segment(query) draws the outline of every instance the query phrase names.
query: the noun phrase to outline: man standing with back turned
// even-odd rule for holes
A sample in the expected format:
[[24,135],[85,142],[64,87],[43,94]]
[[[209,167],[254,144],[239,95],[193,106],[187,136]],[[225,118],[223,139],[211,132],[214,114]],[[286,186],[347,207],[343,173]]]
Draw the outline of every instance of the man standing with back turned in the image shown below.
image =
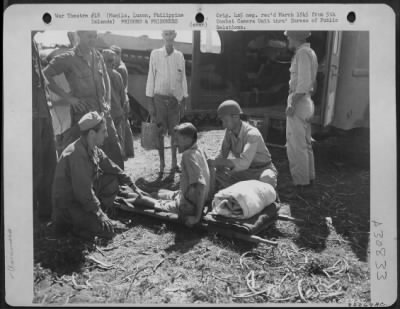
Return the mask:
[[286,112],[287,118],[286,139],[287,137],[287,152],[289,163],[290,171],[294,185],[302,191],[306,187],[310,186],[315,178],[314,158],[311,141],[311,125],[310,120],[314,113],[314,104],[311,98],[316,88],[316,77],[318,68],[318,64],[316,55],[306,40],[312,33],[308,31],[286,31],[284,33],[288,40],[288,48],[296,51],[292,61],[290,71],[289,93]]
[[164,139],[163,135],[168,132],[171,137],[172,162],[171,171],[180,171],[177,162],[177,149],[175,141],[175,134],[173,128],[180,122],[181,112],[184,108],[185,104],[185,100],[188,96],[185,68],[185,61],[182,53],[174,48],[173,44],[176,37],[176,30],[163,30],[162,35],[165,44],[162,48],[153,50],[150,55],[149,70],[146,88],[146,95],[148,98],[148,108],[151,118],[161,127],[159,141],[160,173],[162,173],[165,167],[164,144]]
[[[76,31],[79,41],[77,46],[55,57],[43,71],[49,83],[49,88],[59,96],[71,104],[72,125],[68,137],[65,137],[63,148],[79,138],[80,134],[78,123],[82,116],[91,111],[104,112],[107,125],[107,137],[102,147],[104,151],[117,165],[123,169],[124,165],[121,148],[115,126],[110,114],[111,104],[111,99],[110,82],[106,67],[101,53],[95,49],[95,44],[97,37],[97,31]],[[55,83],[54,76],[64,73],[72,91],[68,94]]]

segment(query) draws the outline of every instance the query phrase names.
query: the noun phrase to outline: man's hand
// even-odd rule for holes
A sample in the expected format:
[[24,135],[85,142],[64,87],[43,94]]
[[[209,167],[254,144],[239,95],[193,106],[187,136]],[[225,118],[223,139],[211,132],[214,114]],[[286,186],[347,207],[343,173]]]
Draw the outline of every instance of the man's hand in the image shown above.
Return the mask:
[[154,101],[152,97],[148,97],[147,100],[148,111],[150,115],[150,117],[152,121],[155,121],[156,115],[155,105]]
[[123,108],[126,118],[128,118],[129,117],[130,109],[129,101],[125,101],[124,106],[123,104]]
[[143,191],[138,188],[135,190],[134,191],[138,194],[138,198],[143,199],[144,193]]
[[291,117],[293,116],[295,112],[295,108],[292,106],[288,106],[286,109],[286,116]]
[[114,233],[114,229],[113,224],[112,222],[104,212],[100,210],[98,214],[97,215],[101,225],[102,229],[112,233]]
[[82,113],[89,110],[88,106],[82,101],[75,97],[71,97],[73,96],[65,98],[67,101],[72,107],[76,112],[80,112]]
[[179,106],[180,108],[180,118],[183,118],[185,114],[186,110],[186,102],[185,98],[182,98],[182,99]]
[[184,221],[185,225],[189,227],[193,227],[194,225],[198,223],[198,221],[196,217],[194,216],[189,216],[184,219]]
[[152,197],[151,194],[148,193],[138,188],[137,191],[138,189],[137,193],[139,194],[140,197],[148,196],[146,197]]
[[234,164],[233,163],[230,159],[220,158],[215,158],[213,161],[213,166],[214,166],[218,169],[225,168],[232,169],[234,168]]

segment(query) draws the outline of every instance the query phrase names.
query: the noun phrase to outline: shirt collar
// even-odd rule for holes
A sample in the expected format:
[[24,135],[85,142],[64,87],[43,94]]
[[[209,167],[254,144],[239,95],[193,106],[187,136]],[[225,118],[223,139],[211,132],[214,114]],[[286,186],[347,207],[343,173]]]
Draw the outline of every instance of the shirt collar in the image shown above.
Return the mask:
[[241,138],[241,137],[243,134],[245,128],[244,128],[246,124],[244,121],[241,121],[241,127],[239,132],[237,136],[235,134],[233,131],[230,131],[230,132],[232,135],[233,136],[238,139]]
[[[80,48],[79,44],[73,48],[75,52],[75,54],[81,57],[83,57],[83,54]],[[90,50],[93,54],[93,49],[91,49]]]
[[95,153],[96,146],[91,150],[90,151],[89,146],[85,137],[81,136],[80,139],[80,141],[87,153],[88,153],[89,157],[94,157]]
[[297,51],[301,49],[302,48],[306,47],[310,47],[310,43],[306,42],[304,43],[299,46],[298,47],[296,50]]
[[165,45],[163,48],[163,55],[166,57],[171,55],[175,52],[175,48],[173,47],[172,53],[169,55],[168,54]]
[[189,148],[187,149],[189,150],[197,150],[198,148],[197,142],[196,142]]

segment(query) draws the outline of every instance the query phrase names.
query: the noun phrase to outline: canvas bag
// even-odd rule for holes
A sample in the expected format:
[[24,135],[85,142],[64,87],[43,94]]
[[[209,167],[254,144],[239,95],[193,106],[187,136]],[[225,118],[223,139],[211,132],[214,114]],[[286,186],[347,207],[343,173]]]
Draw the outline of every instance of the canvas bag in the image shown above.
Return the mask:
[[147,122],[142,122],[141,127],[141,145],[144,149],[149,150],[159,149],[159,137],[160,129],[156,123],[149,122],[149,118],[145,121]]

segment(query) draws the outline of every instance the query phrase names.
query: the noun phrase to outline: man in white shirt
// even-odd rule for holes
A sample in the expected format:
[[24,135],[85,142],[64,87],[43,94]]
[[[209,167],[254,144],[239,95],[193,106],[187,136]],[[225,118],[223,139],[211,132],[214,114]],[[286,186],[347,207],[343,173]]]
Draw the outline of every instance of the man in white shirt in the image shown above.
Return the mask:
[[318,68],[318,64],[316,55],[306,40],[312,33],[308,31],[284,31],[288,41],[288,47],[296,52],[292,60],[290,70],[289,93],[286,112],[287,118],[286,136],[287,140],[287,152],[292,179],[295,186],[302,190],[313,183],[315,176],[314,157],[311,142],[311,125],[310,121],[314,113],[314,104],[311,98],[316,89],[316,77]]
[[148,98],[148,108],[151,118],[161,127],[159,141],[160,173],[162,173],[165,167],[164,144],[164,135],[168,132],[171,137],[172,165],[171,167],[172,171],[180,171],[177,162],[177,149],[175,141],[175,134],[173,128],[180,122],[181,112],[184,108],[185,100],[188,96],[185,68],[185,61],[182,52],[175,49],[173,45],[176,37],[176,30],[163,30],[162,35],[165,44],[162,48],[153,50],[150,57],[148,77],[146,87],[146,95]]

